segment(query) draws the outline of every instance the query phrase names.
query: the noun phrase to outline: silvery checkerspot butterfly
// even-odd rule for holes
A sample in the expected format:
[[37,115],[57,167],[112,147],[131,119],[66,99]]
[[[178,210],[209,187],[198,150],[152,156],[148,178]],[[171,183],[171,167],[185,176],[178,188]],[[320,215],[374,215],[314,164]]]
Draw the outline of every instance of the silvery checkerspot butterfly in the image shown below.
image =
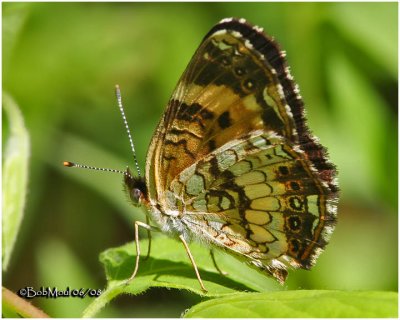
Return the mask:
[[[327,158],[326,150],[310,132],[306,123],[303,103],[289,70],[283,53],[276,42],[262,32],[262,28],[250,26],[244,19],[224,19],[210,30],[203,40],[178,83],[151,141],[147,156],[145,178],[135,177],[128,170],[123,174],[126,190],[135,205],[143,205],[147,210],[148,218],[156,227],[140,222],[135,223],[135,237],[138,254],[132,279],[136,274],[139,264],[138,228],[156,229],[182,240],[202,288],[205,289],[187,243],[193,240],[199,240],[213,248],[221,249],[283,283],[286,279],[288,267],[309,269],[325,246],[335,225],[338,196],[335,167]],[[117,95],[124,120],[127,125],[118,90]],[[66,166],[80,166],[67,161]]]

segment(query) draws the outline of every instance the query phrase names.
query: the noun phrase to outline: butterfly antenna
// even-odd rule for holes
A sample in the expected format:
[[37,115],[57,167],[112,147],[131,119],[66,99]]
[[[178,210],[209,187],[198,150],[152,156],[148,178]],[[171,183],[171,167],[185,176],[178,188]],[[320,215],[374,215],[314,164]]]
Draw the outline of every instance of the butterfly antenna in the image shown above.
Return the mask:
[[64,166],[69,167],[73,167],[87,169],[99,171],[111,172],[116,173],[122,174],[130,177],[133,178],[129,173],[129,172],[116,169],[103,168],[90,166],[84,165],[79,164],[67,161],[64,161],[63,164]]
[[127,132],[133,155],[136,168],[138,175],[139,179],[141,176],[141,174],[136,155],[136,153],[133,141],[128,124],[125,114],[122,102],[121,94],[120,90],[119,85],[116,85],[115,87],[118,104],[120,110],[125,126]]

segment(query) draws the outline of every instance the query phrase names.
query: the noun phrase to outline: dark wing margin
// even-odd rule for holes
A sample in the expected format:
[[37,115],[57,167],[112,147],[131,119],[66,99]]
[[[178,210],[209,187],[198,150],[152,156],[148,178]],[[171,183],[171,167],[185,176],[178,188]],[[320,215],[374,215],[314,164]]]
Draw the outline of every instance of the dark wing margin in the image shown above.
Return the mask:
[[303,151],[305,151],[310,160],[318,171],[320,178],[327,182],[332,192],[336,194],[339,190],[337,183],[334,181],[336,174],[336,168],[327,158],[327,153],[326,148],[321,145],[312,134],[307,124],[304,109],[304,103],[299,93],[299,89],[292,77],[285,57],[285,53],[281,50],[279,44],[270,37],[264,33],[262,28],[248,24],[244,19],[227,18],[222,20],[210,30],[203,40],[204,41],[213,34],[221,30],[230,30],[238,32],[251,43],[255,50],[262,54],[267,62],[275,69],[279,82],[282,86],[285,99],[292,112],[299,140],[298,142]]

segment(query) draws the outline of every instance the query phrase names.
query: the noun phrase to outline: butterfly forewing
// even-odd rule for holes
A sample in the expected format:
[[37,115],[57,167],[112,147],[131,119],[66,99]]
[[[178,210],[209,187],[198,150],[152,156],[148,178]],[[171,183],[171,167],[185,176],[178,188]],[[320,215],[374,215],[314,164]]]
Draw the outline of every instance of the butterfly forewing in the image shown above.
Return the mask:
[[[163,134],[157,142],[159,146],[163,145],[161,158],[165,159],[164,167],[160,173],[165,181],[163,188],[180,172],[189,165],[232,139],[240,137],[255,129],[269,129],[286,136],[292,136],[294,123],[286,105],[285,99],[276,72],[246,38],[233,29],[218,29],[205,38],[189,64],[169,102],[164,120],[160,124],[163,128]],[[180,156],[176,159],[177,151]],[[254,29],[247,27],[254,33]]]

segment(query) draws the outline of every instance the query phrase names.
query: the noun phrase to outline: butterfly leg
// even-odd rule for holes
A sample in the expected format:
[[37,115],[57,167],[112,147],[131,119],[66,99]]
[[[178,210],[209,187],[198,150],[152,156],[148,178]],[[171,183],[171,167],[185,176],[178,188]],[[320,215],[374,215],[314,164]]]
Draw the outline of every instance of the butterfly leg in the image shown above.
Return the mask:
[[196,275],[201,287],[204,292],[207,292],[207,290],[204,285],[200,276],[197,266],[191,253],[188,245],[186,241],[182,235],[180,235],[179,238],[183,244],[191,262],[193,267],[195,270]]
[[134,224],[135,234],[136,254],[136,258],[135,267],[133,272],[129,279],[128,278],[127,283],[134,279],[137,273],[139,266],[140,253],[139,234],[139,227],[142,227],[149,231],[147,232],[154,231],[159,231],[159,229],[151,226],[140,221],[135,221]]
[[[151,250],[151,239],[152,241],[151,234],[151,230],[147,229],[147,234],[149,243],[148,244],[148,248],[146,256],[143,260],[147,260],[149,258]],[[150,221],[149,217],[146,214],[146,224],[149,225]]]
[[220,269],[216,262],[215,256],[214,254],[214,250],[212,249],[210,249],[210,253],[214,266],[219,273],[224,276],[228,275],[228,273]]

